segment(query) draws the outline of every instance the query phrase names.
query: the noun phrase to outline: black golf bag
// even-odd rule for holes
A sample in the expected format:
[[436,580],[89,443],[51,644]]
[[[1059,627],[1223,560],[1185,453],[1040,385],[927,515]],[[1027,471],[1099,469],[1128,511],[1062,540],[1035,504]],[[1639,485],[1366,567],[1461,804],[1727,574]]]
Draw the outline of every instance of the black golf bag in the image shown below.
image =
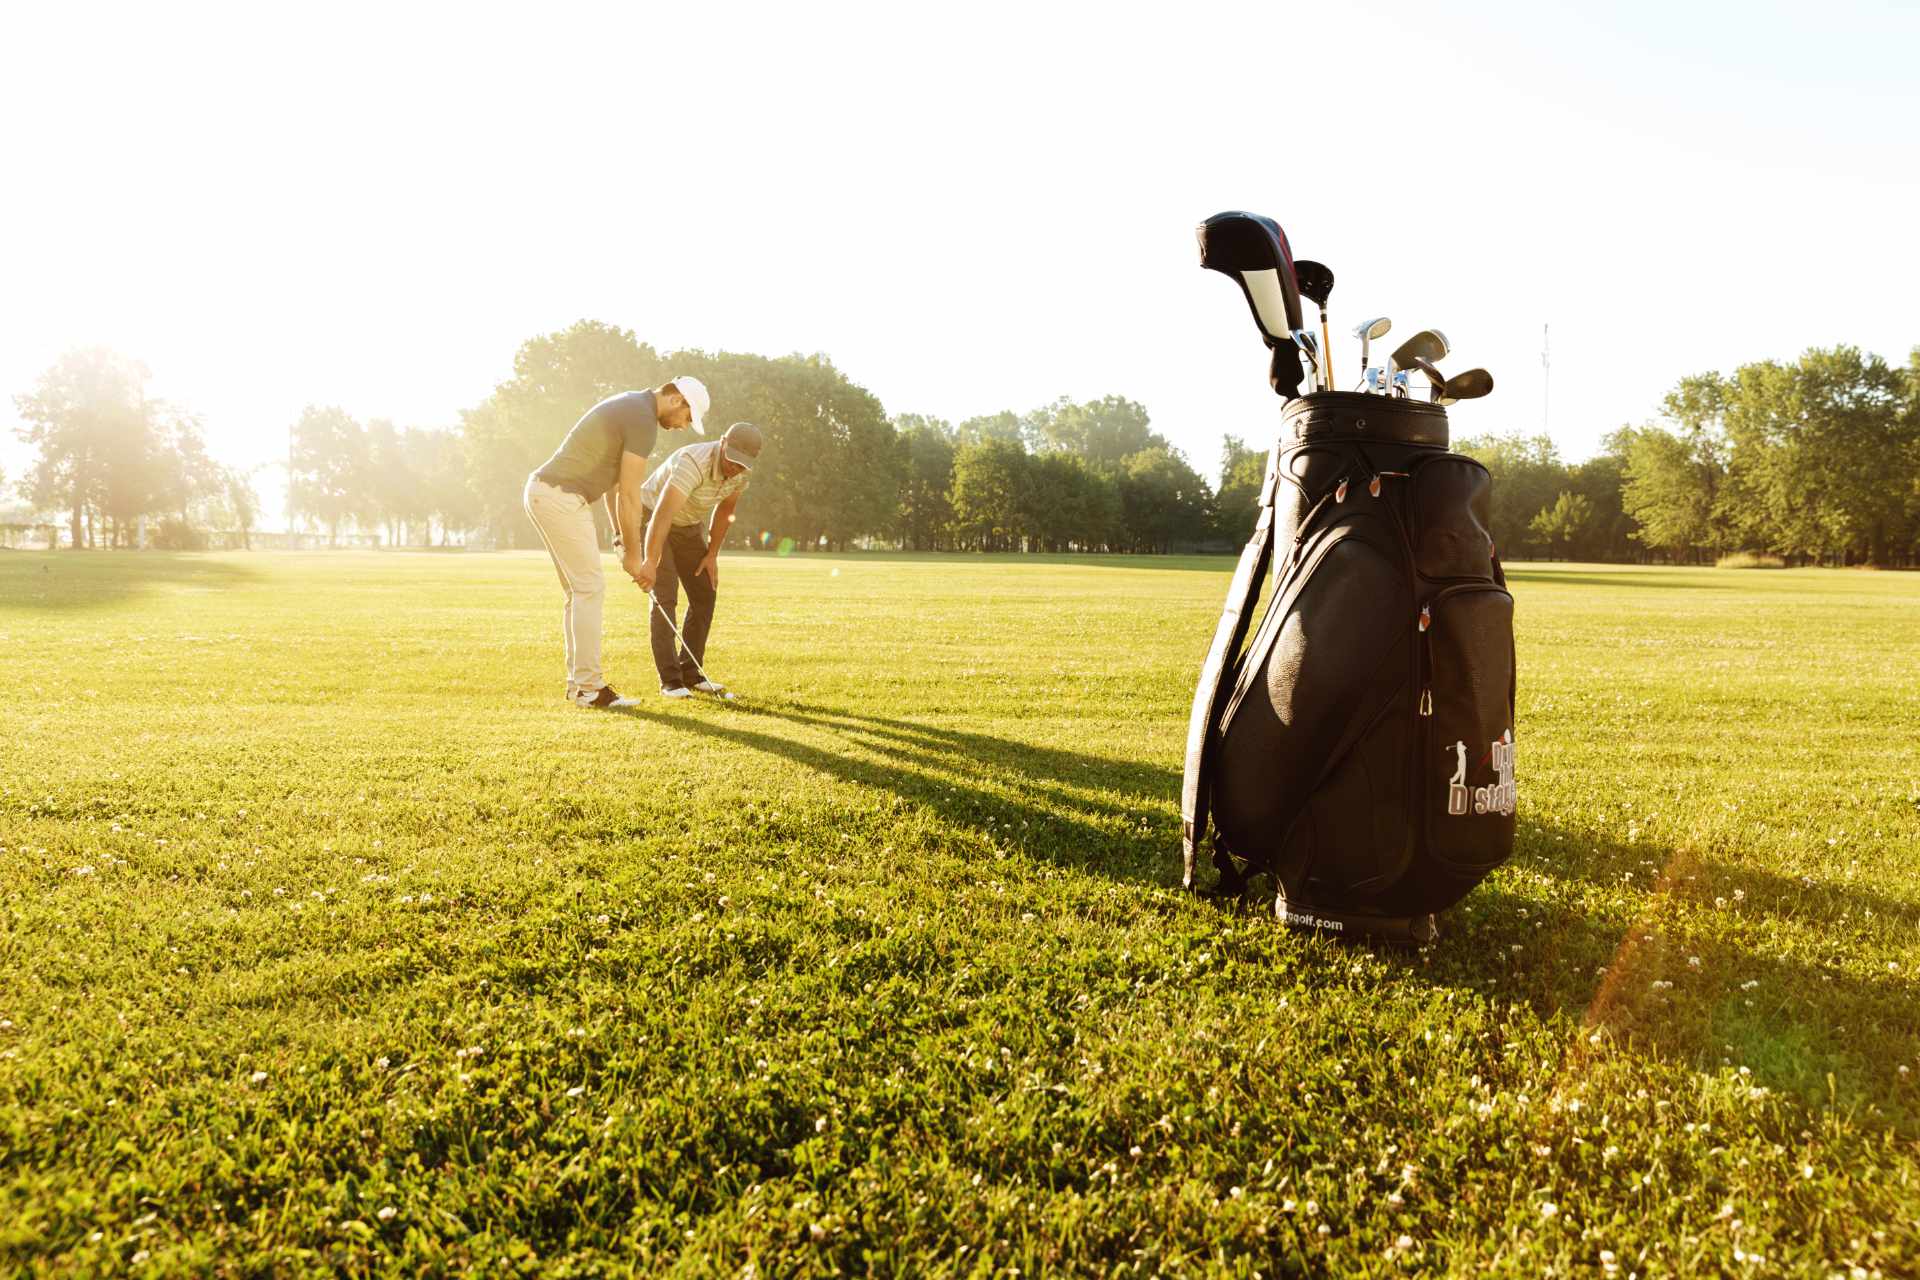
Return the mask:
[[[1513,604],[1489,532],[1490,478],[1479,462],[1450,452],[1444,408],[1393,396],[1323,391],[1290,400],[1268,465],[1255,531],[1241,558],[1193,701],[1183,791],[1185,880],[1193,886],[1197,851],[1213,818],[1213,859],[1227,889],[1240,890],[1250,874],[1268,873],[1278,882],[1277,911],[1292,925],[1427,940],[1437,935],[1433,914],[1452,905],[1512,853],[1515,808]],[[1274,590],[1251,642],[1242,643],[1271,563]]]

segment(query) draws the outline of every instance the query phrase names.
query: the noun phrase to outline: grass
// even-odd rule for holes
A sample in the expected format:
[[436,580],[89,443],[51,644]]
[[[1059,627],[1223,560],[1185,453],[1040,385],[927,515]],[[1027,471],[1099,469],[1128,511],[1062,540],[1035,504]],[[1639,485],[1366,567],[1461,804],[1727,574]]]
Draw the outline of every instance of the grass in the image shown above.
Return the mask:
[[[1,554],[0,578],[0,1270],[31,1274],[1085,1274],[1910,1275],[1920,1270],[1920,575],[1519,567],[1521,824],[1517,857],[1450,915],[1443,941],[1418,952],[1327,942],[1176,891],[1178,767],[1192,682],[1226,583],[1226,561],[733,556],[709,663],[744,698],[594,715],[563,705],[553,570],[539,556]],[[649,689],[636,593],[613,590],[609,669],[621,689]]]

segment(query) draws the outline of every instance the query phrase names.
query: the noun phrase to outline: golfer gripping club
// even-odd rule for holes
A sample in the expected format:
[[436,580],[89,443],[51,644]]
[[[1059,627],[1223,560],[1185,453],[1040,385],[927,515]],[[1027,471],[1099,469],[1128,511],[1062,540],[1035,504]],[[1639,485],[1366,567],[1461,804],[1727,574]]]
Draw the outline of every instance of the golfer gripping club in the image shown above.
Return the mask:
[[[640,485],[634,501],[620,500],[617,522],[624,547],[623,568],[650,597],[650,643],[663,697],[683,700],[697,692],[728,698],[725,687],[710,679],[701,663],[717,603],[720,549],[733,522],[735,507],[763,450],[763,433],[752,423],[736,422],[716,441],[691,444],[676,450]],[[689,602],[683,622],[676,622],[679,589],[684,584]]]

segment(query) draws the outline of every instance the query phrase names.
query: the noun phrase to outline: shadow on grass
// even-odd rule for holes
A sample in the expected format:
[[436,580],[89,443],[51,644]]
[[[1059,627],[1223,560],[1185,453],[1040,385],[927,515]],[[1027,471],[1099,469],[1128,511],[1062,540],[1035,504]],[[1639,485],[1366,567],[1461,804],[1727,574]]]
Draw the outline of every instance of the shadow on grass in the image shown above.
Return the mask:
[[[847,744],[844,752],[731,723],[732,718],[665,717],[629,709],[618,713],[670,726],[787,759],[838,779],[886,791],[926,809],[951,824],[991,835],[983,820],[993,817],[1004,835],[1006,820],[1024,819],[1022,851],[1064,866],[1134,882],[1168,882],[1172,880],[1180,774],[1173,769],[895,719],[798,703],[734,703],[728,708],[742,719],[774,719],[824,731]],[[981,778],[991,775],[1000,786],[982,786]]]
[[76,551],[0,554],[0,612],[16,609],[66,612],[108,607],[160,587],[226,590],[254,580],[260,575],[253,568],[202,554],[143,551]]

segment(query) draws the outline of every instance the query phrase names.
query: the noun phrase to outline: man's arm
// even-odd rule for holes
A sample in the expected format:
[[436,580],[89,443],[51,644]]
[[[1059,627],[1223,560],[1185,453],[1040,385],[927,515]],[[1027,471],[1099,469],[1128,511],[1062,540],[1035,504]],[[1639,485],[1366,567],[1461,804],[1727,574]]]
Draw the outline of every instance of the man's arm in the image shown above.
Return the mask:
[[650,589],[662,561],[673,517],[685,503],[688,493],[669,484],[665,486],[659,503],[654,509],[646,533],[644,543],[646,550],[644,563],[639,568],[644,578],[641,585]]
[[607,502],[617,539],[623,550],[623,566],[630,576],[637,576],[637,570],[642,559],[642,532],[638,524],[641,510],[640,489],[646,477],[646,459],[624,450],[621,457],[619,480],[616,487],[607,494]]
[[717,564],[720,548],[729,531],[734,518],[734,511],[739,494],[735,493],[723,500],[715,510],[710,519],[708,534],[708,550],[699,570],[705,572],[713,585],[717,587]]

